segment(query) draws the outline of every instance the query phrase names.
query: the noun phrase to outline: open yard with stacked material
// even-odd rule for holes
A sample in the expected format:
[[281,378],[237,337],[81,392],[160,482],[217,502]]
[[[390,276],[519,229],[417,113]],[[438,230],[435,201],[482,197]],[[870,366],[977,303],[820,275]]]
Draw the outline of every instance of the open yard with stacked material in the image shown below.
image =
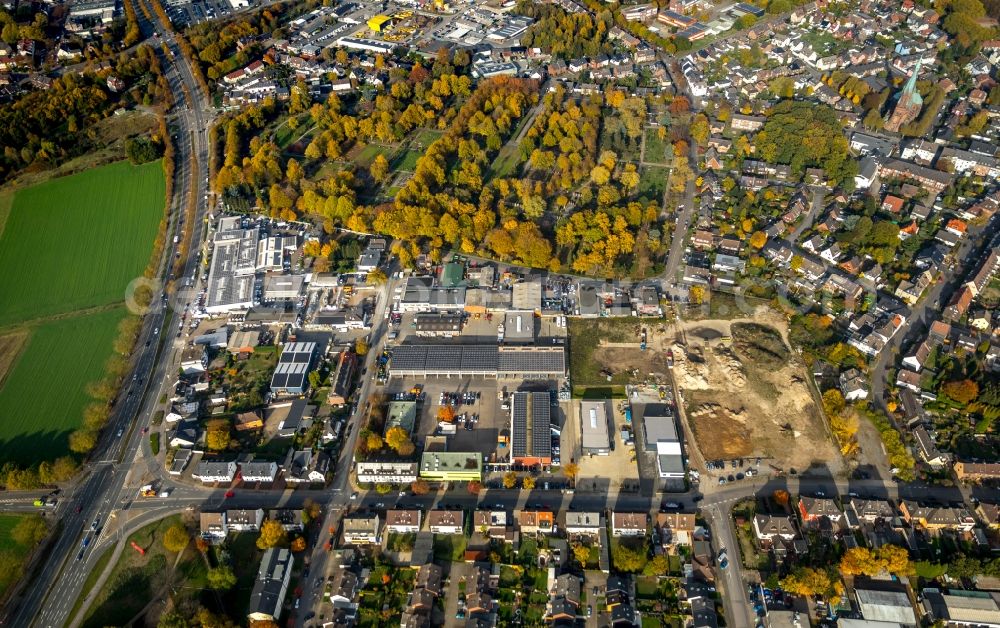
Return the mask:
[[776,318],[765,325],[750,321],[700,321],[680,323],[677,343],[672,347],[675,358],[674,375],[697,446],[706,460],[758,457],[769,458],[774,466],[781,469],[802,471],[814,464],[825,464],[833,473],[841,470],[842,460],[829,434],[821,411],[815,403],[808,387],[805,365],[787,346],[785,324]]
[[123,304],[128,283],[144,273],[164,208],[165,183],[160,161],[135,167],[124,161],[1,194],[10,211],[0,211],[0,262],[5,270],[0,278],[0,462],[13,461],[25,466],[68,453],[67,435],[81,424],[81,413],[86,402],[85,385],[101,377],[106,359],[111,355],[116,326],[126,313]]

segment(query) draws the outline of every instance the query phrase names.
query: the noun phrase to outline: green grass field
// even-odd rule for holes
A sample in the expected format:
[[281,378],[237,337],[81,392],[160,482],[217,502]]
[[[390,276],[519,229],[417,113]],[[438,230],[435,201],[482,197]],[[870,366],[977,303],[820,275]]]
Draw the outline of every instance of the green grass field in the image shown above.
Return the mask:
[[12,461],[26,465],[44,459],[52,459],[68,453],[68,435],[81,424],[82,411],[88,400],[83,388],[87,383],[99,379],[103,372],[103,364],[111,353],[117,325],[126,313],[122,307],[98,313],[46,322],[34,329],[28,343],[9,375],[0,393],[0,461]]
[[352,161],[363,167],[369,167],[376,157],[381,154],[390,160],[394,148],[375,144],[367,144],[351,156]]
[[645,130],[645,146],[644,159],[646,163],[663,164],[668,164],[672,157],[668,152],[671,148],[667,142],[660,139],[656,128],[650,127]]
[[[173,568],[177,556],[164,548],[162,541],[168,528],[180,522],[181,516],[174,515],[148,525],[128,537],[147,552],[143,557],[129,547],[118,557],[102,590],[97,594],[81,624],[86,628],[113,625],[124,625],[136,616],[150,600],[162,596],[169,591],[179,600],[187,602],[198,597],[207,584],[206,578],[207,566],[192,542],[184,551],[176,569]],[[86,596],[89,589],[85,588],[80,597]]]
[[0,328],[37,318],[115,302],[123,299],[125,290],[131,280],[141,275],[148,259],[163,210],[165,186],[161,163],[157,161],[137,167],[125,162],[120,162],[17,191],[0,238],[0,294]]
[[403,170],[401,171],[414,172],[417,161],[424,153],[420,151],[410,149],[404,152],[394,158],[391,164],[392,170],[397,171]]
[[669,175],[669,169],[661,166],[642,166],[640,169],[640,180],[638,188],[638,195],[654,202],[661,202],[665,191]]
[[[18,559],[23,562],[27,557],[31,548],[15,542],[11,536],[12,529],[28,515],[20,514],[2,514],[0,517],[0,552],[9,553]],[[10,573],[6,574],[0,574],[0,598],[5,594],[8,587],[12,584],[20,577],[20,573]]]

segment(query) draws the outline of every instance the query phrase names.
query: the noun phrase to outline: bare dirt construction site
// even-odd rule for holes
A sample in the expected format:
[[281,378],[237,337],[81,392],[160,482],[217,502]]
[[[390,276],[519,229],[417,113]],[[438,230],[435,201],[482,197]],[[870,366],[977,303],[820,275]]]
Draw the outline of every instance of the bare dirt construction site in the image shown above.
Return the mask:
[[834,474],[842,469],[843,461],[829,434],[821,411],[815,403],[808,387],[806,365],[788,348],[786,322],[776,315],[741,321],[718,320],[683,322],[677,324],[677,339],[672,348],[675,361],[673,373],[696,444],[705,460],[727,460],[757,457],[766,458],[776,469],[801,471],[820,463]]

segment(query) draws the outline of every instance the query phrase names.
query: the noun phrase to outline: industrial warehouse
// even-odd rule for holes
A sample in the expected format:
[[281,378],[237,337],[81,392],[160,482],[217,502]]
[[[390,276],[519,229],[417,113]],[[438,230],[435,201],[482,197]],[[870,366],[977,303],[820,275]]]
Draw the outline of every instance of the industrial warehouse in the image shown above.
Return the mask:
[[563,346],[531,346],[467,345],[456,344],[452,345],[401,345],[393,349],[388,371],[394,376],[425,377],[476,377],[531,380],[564,378],[566,373],[565,353]]

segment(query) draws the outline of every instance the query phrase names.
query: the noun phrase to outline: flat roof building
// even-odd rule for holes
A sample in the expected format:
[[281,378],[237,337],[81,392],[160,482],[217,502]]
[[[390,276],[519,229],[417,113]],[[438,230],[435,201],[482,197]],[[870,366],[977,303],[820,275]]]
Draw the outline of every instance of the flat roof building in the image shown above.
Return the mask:
[[248,615],[248,619],[252,621],[275,621],[280,617],[283,604],[291,578],[292,564],[292,554],[288,549],[280,548],[269,548],[263,555],[251,595]]
[[227,219],[221,219],[215,237],[207,291],[205,309],[210,314],[250,308],[253,304],[254,274],[256,270],[259,233],[257,228],[241,229],[239,219]]
[[284,346],[277,366],[272,377],[270,387],[272,392],[278,395],[300,395],[305,393],[308,388],[308,374],[311,368],[316,349],[316,342],[292,342]]
[[581,429],[581,440],[583,453],[594,455],[608,455],[610,451],[610,442],[607,411],[608,401],[602,400],[598,401],[582,401],[580,405]]
[[524,281],[526,282],[515,283],[512,288],[512,308],[516,310],[525,310],[535,312],[541,310],[542,287],[540,282],[534,281]]
[[884,585],[872,583],[876,588],[856,588],[855,593],[857,602],[863,618],[869,620],[896,622],[905,626],[914,626],[918,625],[917,619],[905,586],[892,585],[888,583]]
[[684,476],[684,467],[683,456],[674,413],[670,406],[660,403],[652,403],[641,407],[642,414],[644,450],[656,453],[659,478],[680,478]]
[[527,465],[549,465],[552,461],[551,421],[551,396],[546,392],[516,392],[512,394],[511,407],[511,461]]
[[269,274],[264,277],[263,284],[263,297],[265,301],[288,301],[295,300],[301,297],[304,291],[305,279],[304,275],[287,275]]
[[565,377],[565,355],[563,346],[498,346],[494,344],[477,345],[400,345],[393,349],[389,367],[391,374],[398,376],[419,376],[468,377],[477,376],[506,379],[544,379]]
[[460,334],[462,329],[463,317],[463,313],[442,313],[419,313],[414,316],[414,326],[416,335],[421,336],[444,337],[453,337]]
[[533,343],[535,339],[535,315],[533,311],[512,311],[505,314],[503,326],[503,342],[508,343]]
[[402,427],[408,434],[413,432],[416,420],[416,401],[393,401],[389,403],[385,425],[386,432],[394,427]]
[[482,477],[482,456],[480,452],[425,452],[421,455],[420,470],[420,478],[444,481],[480,481]]

